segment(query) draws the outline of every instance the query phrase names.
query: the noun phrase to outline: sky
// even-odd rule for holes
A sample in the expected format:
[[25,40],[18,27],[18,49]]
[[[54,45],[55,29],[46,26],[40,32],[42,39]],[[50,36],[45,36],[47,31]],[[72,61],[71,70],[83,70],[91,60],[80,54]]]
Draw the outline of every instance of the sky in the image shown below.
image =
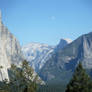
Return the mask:
[[88,33],[92,31],[92,0],[0,0],[0,8],[2,12],[2,19],[3,23],[7,26],[11,33],[13,33],[19,41],[22,46],[31,42],[35,42],[44,43],[51,45],[57,45],[59,42],[61,38],[68,38],[74,40],[81,35],[84,34]]

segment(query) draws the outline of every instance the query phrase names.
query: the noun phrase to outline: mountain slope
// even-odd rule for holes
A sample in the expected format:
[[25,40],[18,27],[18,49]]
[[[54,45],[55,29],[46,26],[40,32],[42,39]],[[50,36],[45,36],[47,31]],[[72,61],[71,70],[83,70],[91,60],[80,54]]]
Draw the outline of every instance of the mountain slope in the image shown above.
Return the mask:
[[[82,62],[84,68],[87,69],[91,69],[92,67],[92,31],[91,33],[83,35],[68,45],[66,46],[62,49],[57,50],[52,56],[46,63],[39,73],[40,77],[44,78],[43,79],[43,80],[48,81],[56,80],[60,81],[67,82],[69,81],[72,75],[72,74],[76,67],[79,62]],[[60,76],[57,76],[58,75]]]
[[26,59],[30,62],[30,65],[34,68],[36,72],[39,72],[40,70],[44,65],[49,58],[51,58],[52,54],[53,53],[59,49],[63,49],[66,45],[70,43],[72,41],[69,39],[61,39],[59,43],[56,47],[47,45],[47,44],[33,43],[31,43],[27,45],[23,46],[22,50]]
[[46,44],[34,43],[30,43],[30,44],[23,46],[22,50],[26,59],[30,62],[30,64],[35,70],[37,72],[41,69],[48,59],[49,57],[50,59],[51,54],[53,51],[54,47],[50,46],[49,46]]

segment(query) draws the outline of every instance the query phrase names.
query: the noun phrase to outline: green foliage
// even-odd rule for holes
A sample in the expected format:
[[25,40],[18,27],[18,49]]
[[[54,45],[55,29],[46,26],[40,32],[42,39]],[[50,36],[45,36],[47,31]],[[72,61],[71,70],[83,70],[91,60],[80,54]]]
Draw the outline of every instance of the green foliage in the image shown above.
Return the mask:
[[2,86],[0,86],[2,88],[0,92],[36,92],[37,88],[37,83],[36,82],[38,78],[37,76],[33,76],[34,71],[33,70],[30,66],[28,62],[25,60],[25,62],[24,60],[22,64],[20,69],[20,66],[19,68],[14,65],[15,64],[11,65],[11,69],[9,71],[10,75],[9,73],[10,79],[9,83],[8,81],[7,83],[7,80],[6,80],[2,82]]
[[87,75],[85,69],[83,69],[82,65],[80,62],[76,69],[74,73],[73,77],[69,84],[68,83],[67,88],[65,92],[92,92],[92,85],[90,77]]

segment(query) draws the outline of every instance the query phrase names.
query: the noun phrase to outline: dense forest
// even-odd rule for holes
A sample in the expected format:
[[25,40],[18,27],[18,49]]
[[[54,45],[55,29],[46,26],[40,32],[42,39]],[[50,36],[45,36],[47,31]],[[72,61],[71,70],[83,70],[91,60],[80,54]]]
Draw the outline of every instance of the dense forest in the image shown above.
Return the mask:
[[1,82],[0,83],[0,92],[92,92],[92,81],[89,75],[87,74],[85,69],[83,68],[81,63],[79,63],[79,64],[76,68],[72,78],[68,84],[66,85],[68,86],[64,85],[63,85],[59,83],[55,84],[56,83],[52,84],[47,84],[39,85],[41,84],[41,80],[38,80],[38,76],[33,76],[33,70],[30,66],[27,61],[24,61],[21,66],[21,68],[19,68],[14,65],[12,65],[10,70],[9,71],[10,81],[5,80]]
[[36,92],[37,88],[37,82],[41,83],[40,82],[40,80],[38,80],[38,76],[36,74],[34,77],[34,72],[32,68],[30,67],[29,63],[25,60],[24,60],[21,66],[22,67],[15,67],[17,66],[13,64],[12,66],[11,64],[11,68],[7,71],[9,71],[9,76],[10,80],[8,81],[7,79],[2,81],[0,84],[0,92]]

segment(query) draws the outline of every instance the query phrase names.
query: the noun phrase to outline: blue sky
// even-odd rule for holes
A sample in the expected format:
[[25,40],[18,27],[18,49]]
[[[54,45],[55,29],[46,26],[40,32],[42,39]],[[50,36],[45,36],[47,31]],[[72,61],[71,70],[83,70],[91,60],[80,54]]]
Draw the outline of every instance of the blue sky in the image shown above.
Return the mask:
[[50,45],[54,45],[58,44],[59,40],[62,38],[69,38],[73,40],[80,36],[81,35],[92,31],[92,0],[0,0],[0,7],[2,11],[2,18],[3,22],[14,35],[15,35],[22,45],[26,44],[30,42],[35,42],[46,43]]

